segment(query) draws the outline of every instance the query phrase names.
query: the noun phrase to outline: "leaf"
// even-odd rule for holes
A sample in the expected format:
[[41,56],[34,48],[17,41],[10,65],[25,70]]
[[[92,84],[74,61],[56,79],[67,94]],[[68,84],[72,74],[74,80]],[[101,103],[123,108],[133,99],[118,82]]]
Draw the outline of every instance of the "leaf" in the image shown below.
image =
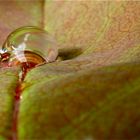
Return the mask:
[[[140,2],[121,1],[117,2],[109,1],[102,2],[96,1],[45,1],[43,16],[45,25],[44,28],[54,35],[58,39],[59,47],[62,51],[57,61],[53,63],[41,66],[30,71],[27,75],[23,83],[22,99],[20,105],[18,124],[18,137],[20,140],[27,139],[64,139],[68,140],[91,139],[140,139],[139,129],[140,131],[140,112],[138,109],[140,104],[139,89],[139,71],[140,67],[139,58],[140,33],[139,35],[140,23]],[[37,24],[41,25],[36,18],[33,22]],[[39,22],[43,18],[39,16]],[[24,22],[30,21],[30,18]],[[30,8],[31,12],[34,8]]]
[[2,69],[1,67],[0,72],[0,78],[1,76],[0,81],[0,137],[1,135],[0,139],[8,137],[9,139],[11,136],[11,132],[13,117],[14,100],[15,90],[17,85],[19,69],[15,68],[10,68]]
[[[60,67],[63,71],[63,67],[49,64],[32,70],[28,75],[25,80],[25,85],[28,85],[24,90],[22,94],[22,99],[20,108],[19,121],[19,139],[60,139],[58,138],[66,139],[97,139],[131,139],[140,137],[139,132],[140,127],[139,122],[140,113],[138,107],[140,102],[139,93],[138,95],[140,89],[139,84],[140,80],[139,75],[140,64],[133,64],[125,64],[105,67],[97,70],[89,70],[79,71],[71,74],[60,71]],[[35,73],[41,72],[37,79],[35,77]],[[65,70],[67,71],[70,67],[68,65]]]
[[51,32],[57,39],[59,43],[59,48],[73,48],[75,47],[82,48],[83,52],[81,56],[85,56],[89,57],[88,59],[97,65],[105,65],[123,62],[135,61],[139,59],[140,35],[140,15],[139,17],[140,12],[139,7],[140,9],[140,2],[136,1],[135,2],[127,1],[118,1],[120,2],[112,1],[75,1],[77,2],[69,1],[67,2],[63,1],[55,2],[53,1],[45,4],[45,22],[46,24],[45,29]]
[[56,2],[46,2],[45,9],[45,20],[46,24],[45,29],[51,32],[58,39],[60,49],[65,48],[64,58],[67,59],[65,55],[69,55],[69,48],[82,49],[82,54],[70,60],[60,61],[33,69],[27,75],[23,84],[24,86],[19,116],[19,139],[64,139],[68,140],[91,139],[139,139],[140,122],[139,120],[140,114],[138,107],[140,103],[139,92],[139,71],[140,65],[138,60],[139,54],[140,35],[139,32],[139,13],[140,3],[136,2],[98,2],[94,1],[80,2],[66,2],[62,1]]

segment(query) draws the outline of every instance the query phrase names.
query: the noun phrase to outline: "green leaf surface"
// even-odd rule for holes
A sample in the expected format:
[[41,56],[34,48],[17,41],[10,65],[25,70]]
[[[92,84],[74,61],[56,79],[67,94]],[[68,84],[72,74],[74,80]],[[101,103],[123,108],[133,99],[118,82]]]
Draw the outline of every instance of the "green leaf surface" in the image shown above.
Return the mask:
[[[140,64],[138,63],[132,63],[128,64],[123,64],[112,66],[103,67],[97,70],[93,69],[75,72],[76,73],[64,73],[63,71],[59,72],[56,66],[49,64],[35,69],[30,72],[26,78],[24,83],[29,86],[25,88],[22,94],[22,99],[20,108],[19,121],[19,139],[66,139],[70,140],[89,139],[133,139],[133,138],[137,139],[140,137],[139,133],[140,127],[140,123],[139,119],[140,115],[140,111],[138,109],[140,102],[139,93],[140,89],[139,84],[140,80],[139,76]],[[34,79],[38,70],[40,73],[40,78]],[[30,81],[34,81],[32,85]],[[65,70],[67,71],[68,65]],[[44,78],[41,76],[44,75]]]

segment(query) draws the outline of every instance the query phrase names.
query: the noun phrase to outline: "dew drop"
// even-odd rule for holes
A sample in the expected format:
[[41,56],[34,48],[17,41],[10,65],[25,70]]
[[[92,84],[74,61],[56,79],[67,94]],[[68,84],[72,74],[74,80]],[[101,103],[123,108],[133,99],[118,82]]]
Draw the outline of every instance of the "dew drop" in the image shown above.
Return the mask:
[[7,66],[12,66],[21,65],[23,69],[27,69],[35,67],[37,65],[38,65],[55,61],[56,58],[58,54],[57,44],[54,38],[45,31],[36,27],[32,26],[25,26],[27,27],[22,27],[18,29],[17,29],[9,35],[4,43],[2,48],[0,57],[1,59],[1,63],[6,63],[9,65]]

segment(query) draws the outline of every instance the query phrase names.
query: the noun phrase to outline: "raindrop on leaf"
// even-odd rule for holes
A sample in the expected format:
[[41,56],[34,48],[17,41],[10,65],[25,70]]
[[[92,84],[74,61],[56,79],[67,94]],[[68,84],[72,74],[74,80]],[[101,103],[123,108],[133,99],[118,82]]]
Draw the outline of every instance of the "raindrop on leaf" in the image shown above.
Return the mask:
[[54,38],[44,30],[41,29],[37,27],[31,26],[25,26],[27,27],[22,27],[14,31],[9,35],[4,43],[2,48],[0,52],[1,54],[1,63],[7,62],[8,66],[12,66],[21,65],[23,68],[24,69],[32,68],[36,66],[37,65],[41,65],[41,64],[53,62],[57,57],[58,53],[57,44]]

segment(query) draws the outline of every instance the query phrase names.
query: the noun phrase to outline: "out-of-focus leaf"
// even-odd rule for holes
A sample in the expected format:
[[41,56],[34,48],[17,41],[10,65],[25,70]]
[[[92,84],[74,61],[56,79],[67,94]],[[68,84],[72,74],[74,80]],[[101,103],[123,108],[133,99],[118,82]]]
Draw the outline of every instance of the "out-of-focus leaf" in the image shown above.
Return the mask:
[[[51,32],[57,39],[61,48],[77,47],[82,48],[83,52],[82,55],[88,56],[89,60],[93,61],[97,64],[100,65],[116,63],[134,61],[139,59],[140,53],[140,11],[140,2],[136,1],[96,1],[77,1],[76,2],[70,1],[67,2],[65,1],[54,2],[54,1],[47,3],[46,1],[45,10],[45,29]],[[93,55],[89,57],[89,54]]]
[[42,27],[43,25],[43,1],[41,0],[37,1],[29,0],[26,1],[26,0],[21,1],[17,0],[5,0],[7,1],[1,0],[0,3],[0,46],[1,46],[9,33],[18,28],[22,26],[37,26]]

